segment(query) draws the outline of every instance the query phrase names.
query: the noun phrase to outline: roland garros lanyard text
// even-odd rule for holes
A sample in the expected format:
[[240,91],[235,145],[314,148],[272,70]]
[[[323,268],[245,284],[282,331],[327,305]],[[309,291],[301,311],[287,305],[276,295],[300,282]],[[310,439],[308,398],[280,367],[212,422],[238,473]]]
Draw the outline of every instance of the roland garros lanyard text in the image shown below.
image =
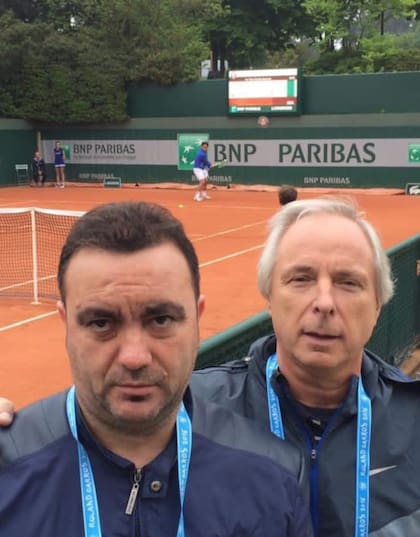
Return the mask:
[[[78,435],[76,421],[76,411],[75,388],[74,385],[68,392],[66,405],[67,417],[72,434],[77,444],[79,464],[80,481],[85,537],[101,537],[102,535],[98,504],[96,490],[93,473],[89,458],[83,446],[79,440]],[[191,421],[186,411],[183,402],[177,415],[176,427],[177,433],[177,451],[179,490],[180,498],[180,516],[177,533],[177,537],[185,537],[183,508],[192,448],[192,430]]]
[[[371,416],[371,402],[364,389],[361,377],[358,378],[357,418],[357,440],[356,444],[355,495],[355,530],[354,537],[367,537],[369,524],[369,480],[370,458]],[[267,361],[266,370],[266,375],[267,397],[271,432],[284,441],[285,437],[282,416],[279,400],[271,385],[271,378],[273,374],[278,367],[277,355],[273,353]]]

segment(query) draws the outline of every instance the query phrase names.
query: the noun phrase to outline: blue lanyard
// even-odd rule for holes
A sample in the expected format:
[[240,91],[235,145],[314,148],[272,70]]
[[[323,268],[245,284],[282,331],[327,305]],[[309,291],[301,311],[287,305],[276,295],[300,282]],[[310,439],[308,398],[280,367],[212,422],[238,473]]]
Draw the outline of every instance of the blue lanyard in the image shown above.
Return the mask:
[[[358,396],[356,462],[356,489],[355,493],[356,497],[355,520],[355,537],[367,537],[369,524],[369,480],[370,458],[371,420],[371,402],[364,389],[361,377],[359,377],[358,384]],[[266,379],[268,408],[271,432],[281,439],[285,439],[283,423],[279,399],[275,393],[271,385],[271,377],[278,366],[277,355],[273,353],[267,361],[266,370]]]
[[[77,443],[79,463],[80,483],[85,537],[101,537],[102,535],[96,491],[93,473],[89,458],[83,446],[78,438],[76,419],[75,387],[73,386],[68,392],[66,404],[67,417],[72,434]],[[177,533],[177,537],[185,537],[183,507],[190,463],[192,446],[192,427],[190,419],[183,403],[181,402],[180,409],[177,416],[177,447],[178,473],[180,500],[181,510]]]

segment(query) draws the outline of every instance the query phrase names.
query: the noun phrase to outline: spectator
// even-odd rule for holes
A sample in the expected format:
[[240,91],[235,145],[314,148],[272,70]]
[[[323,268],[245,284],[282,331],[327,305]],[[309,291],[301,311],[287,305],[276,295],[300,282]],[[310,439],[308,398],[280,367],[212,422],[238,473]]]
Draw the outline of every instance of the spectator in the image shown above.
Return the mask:
[[297,199],[298,195],[297,189],[292,186],[286,185],[284,185],[279,188],[278,193],[279,205],[283,206]]

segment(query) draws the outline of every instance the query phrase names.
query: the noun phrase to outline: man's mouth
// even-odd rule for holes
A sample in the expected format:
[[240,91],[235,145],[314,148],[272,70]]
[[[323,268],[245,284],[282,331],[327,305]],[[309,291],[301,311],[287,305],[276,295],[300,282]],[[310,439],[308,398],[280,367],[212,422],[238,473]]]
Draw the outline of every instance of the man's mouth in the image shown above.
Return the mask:
[[335,334],[331,333],[322,332],[314,331],[304,331],[304,335],[313,338],[320,340],[328,341],[332,341],[339,338],[339,336]]

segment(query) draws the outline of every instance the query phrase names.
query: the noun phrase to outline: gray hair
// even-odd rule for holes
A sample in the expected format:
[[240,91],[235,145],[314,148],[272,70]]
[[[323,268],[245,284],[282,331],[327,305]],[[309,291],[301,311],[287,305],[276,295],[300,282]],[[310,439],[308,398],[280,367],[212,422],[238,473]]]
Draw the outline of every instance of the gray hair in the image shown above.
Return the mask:
[[377,302],[380,307],[387,303],[392,297],[394,292],[394,284],[392,279],[390,261],[373,226],[359,213],[354,203],[347,200],[328,198],[321,198],[297,201],[287,204],[272,217],[269,223],[269,234],[258,264],[257,278],[259,290],[264,297],[268,300],[271,293],[272,283],[272,276],[277,257],[277,251],[279,243],[287,231],[294,223],[308,215],[320,213],[337,215],[342,216],[356,223],[364,233],[370,244],[373,252],[376,281],[376,292]]

